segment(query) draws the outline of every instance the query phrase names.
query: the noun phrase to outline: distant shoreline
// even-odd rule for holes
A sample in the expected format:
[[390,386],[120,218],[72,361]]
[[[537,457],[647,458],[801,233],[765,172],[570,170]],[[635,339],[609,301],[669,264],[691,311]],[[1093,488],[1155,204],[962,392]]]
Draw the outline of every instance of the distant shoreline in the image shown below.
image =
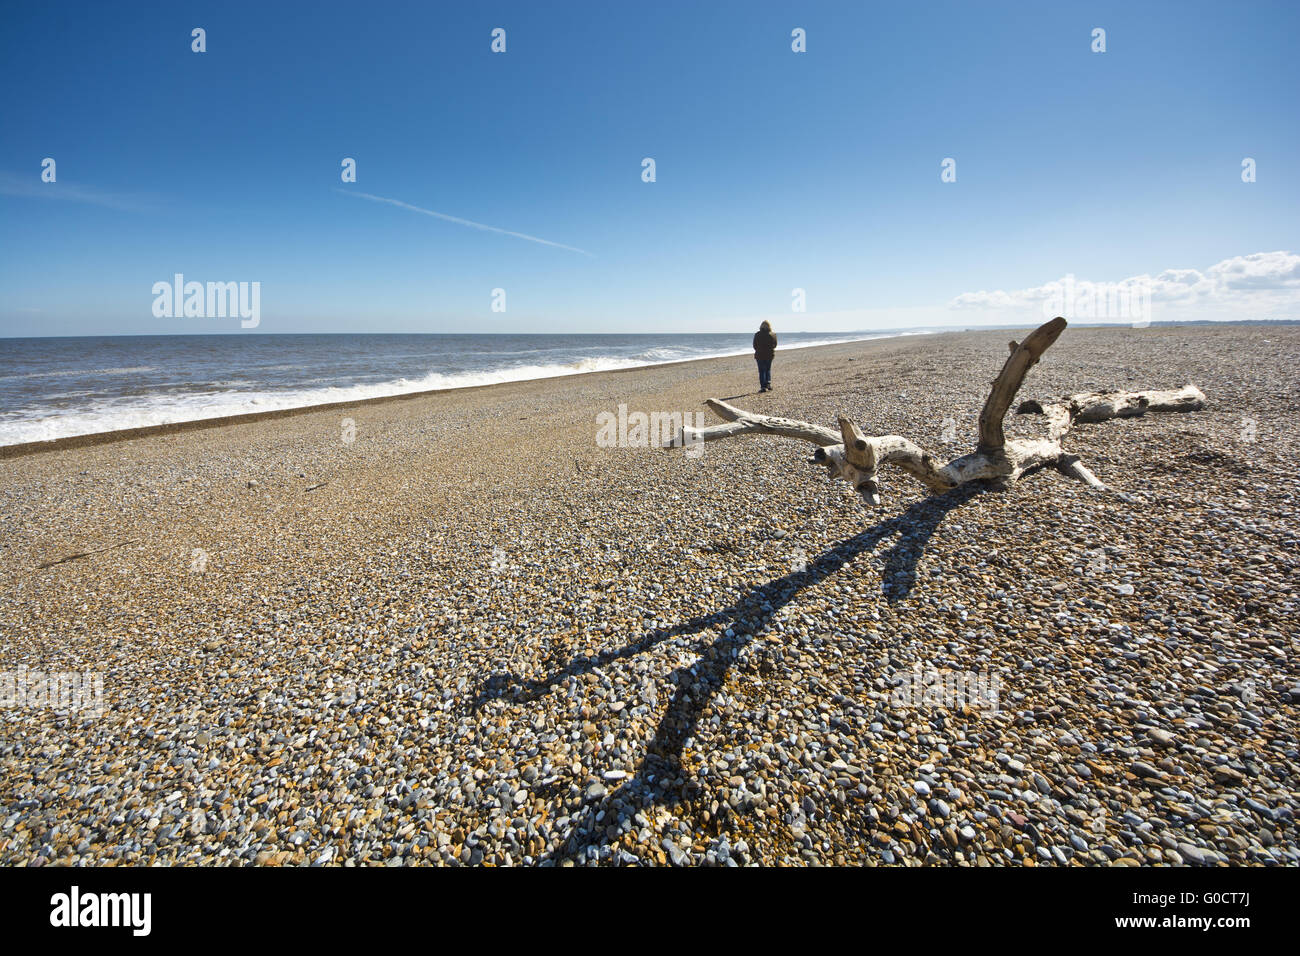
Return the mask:
[[[386,403],[413,400],[437,394],[474,393],[481,390],[534,385],[538,383],[633,372],[698,363],[727,361],[748,354],[745,350],[737,352],[642,364],[620,368],[579,371],[563,374],[411,391],[396,394],[299,405],[292,407],[93,432],[44,440],[0,445],[0,461],[42,453],[149,438],[248,423],[288,418],[333,409],[369,407]],[[1024,329],[1029,325],[1009,325],[995,328],[950,329],[941,331],[913,330],[881,333],[858,339],[847,339],[841,342],[782,346],[780,352],[835,348],[873,342],[889,342],[924,337],[939,341],[947,337]],[[1148,329],[1166,331],[1182,327],[1274,327],[1300,324],[1291,320],[1240,322],[1233,321],[1152,322]],[[1114,324],[1072,324],[1073,329],[1103,330],[1128,327]]]
[[[262,330],[252,331],[235,329],[223,331],[181,332],[161,333],[155,332],[125,333],[117,335],[89,334],[61,334],[41,336],[0,336],[0,341],[93,338],[152,338],[216,336],[345,336],[358,334],[354,332],[270,332]],[[786,329],[790,333],[812,335],[837,335],[873,337],[890,337],[895,335],[965,333],[1007,330],[1033,326],[1034,319],[1027,319],[1023,322],[1003,325],[975,325],[919,326],[902,330],[885,329],[879,330],[861,329],[845,331]],[[1234,319],[1222,320],[1202,319],[1152,320],[1147,327],[1216,326],[1275,326],[1300,325],[1300,319],[1272,318],[1268,319]],[[701,331],[672,331],[640,334],[655,336],[747,334],[742,331],[705,330]],[[395,331],[363,333],[371,335],[414,336],[422,335],[469,336],[477,333],[455,332],[426,332]],[[1072,319],[1071,328],[1122,328],[1130,326],[1131,322],[1083,322]],[[624,333],[612,332],[558,331],[553,335],[616,336]],[[504,336],[527,336],[535,333],[521,332],[501,332],[492,334]]]
[[[618,368],[581,370],[555,375],[545,375],[411,391],[331,402],[313,402],[282,408],[188,419],[178,421],[91,432],[48,439],[0,445],[0,460],[41,452],[130,440],[165,434],[174,434],[197,428],[206,428],[267,420],[334,408],[357,407],[442,393],[460,392],[506,385],[531,383],[583,376],[729,359],[749,354],[748,349],[682,359],[649,362]],[[781,347],[784,352],[939,334],[922,331],[888,332],[834,342],[794,343]]]

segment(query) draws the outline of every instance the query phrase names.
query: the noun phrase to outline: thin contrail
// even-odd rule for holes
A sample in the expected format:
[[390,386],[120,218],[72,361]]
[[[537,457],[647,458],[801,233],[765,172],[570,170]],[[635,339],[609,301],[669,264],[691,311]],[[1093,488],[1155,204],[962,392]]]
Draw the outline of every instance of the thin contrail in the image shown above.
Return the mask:
[[28,198],[54,199],[93,204],[126,211],[147,211],[151,204],[148,198],[107,192],[94,187],[81,186],[66,182],[61,179],[53,183],[36,183],[29,181],[35,177],[19,177],[4,171],[0,171],[0,194]]
[[355,196],[413,211],[426,215],[480,230],[502,234],[549,246],[579,253],[594,258],[593,254],[581,249],[530,235],[472,221],[416,206],[399,200],[378,196],[364,192],[334,187],[337,192]]

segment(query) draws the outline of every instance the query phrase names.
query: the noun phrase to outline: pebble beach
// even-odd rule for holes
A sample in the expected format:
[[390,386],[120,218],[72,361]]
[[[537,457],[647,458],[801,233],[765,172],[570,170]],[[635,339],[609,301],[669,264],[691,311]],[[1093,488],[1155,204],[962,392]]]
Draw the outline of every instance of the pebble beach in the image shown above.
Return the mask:
[[[724,358],[432,393],[0,453],[0,672],[89,672],[102,677],[102,713],[29,705],[0,707],[0,865],[64,865],[1298,865],[1300,671],[1292,657],[1300,623],[1300,326],[1069,328],[1028,376],[1018,397],[1048,399],[1094,389],[1201,388],[1205,409],[1077,426],[1064,442],[1112,491],[1100,494],[1053,471],[933,498],[900,471],[883,470],[883,506],[874,510],[812,463],[810,444],[753,435],[693,448],[601,447],[596,418],[620,410],[693,414],[712,396],[746,409],[833,426],[845,414],[871,434],[903,434],[942,458],[970,451],[986,390],[1021,331],[948,332],[776,352],[772,392],[759,395],[752,357]],[[918,675],[971,675],[997,699],[931,701],[904,693]],[[1010,437],[1040,434],[1041,418],[1008,415]]]

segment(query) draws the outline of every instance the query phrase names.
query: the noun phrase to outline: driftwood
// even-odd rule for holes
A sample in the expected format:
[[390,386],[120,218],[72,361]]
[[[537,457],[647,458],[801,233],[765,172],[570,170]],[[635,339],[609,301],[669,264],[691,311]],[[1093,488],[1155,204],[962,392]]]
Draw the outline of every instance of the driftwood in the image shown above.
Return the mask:
[[832,477],[843,479],[872,507],[880,504],[879,468],[883,465],[896,466],[922,483],[931,493],[940,494],[974,481],[1011,482],[1029,471],[1050,465],[1100,491],[1106,486],[1075,456],[1065,451],[1061,441],[1074,425],[1155,412],[1193,411],[1202,408],[1206,397],[1192,385],[1171,391],[1081,393],[1050,403],[1022,402],[1017,413],[1044,415],[1048,426],[1047,438],[1007,440],[1002,425],[1026,374],[1067,327],[1066,319],[1057,317],[1036,329],[1021,342],[1010,342],[1010,355],[992,386],[980,415],[976,450],[943,464],[908,439],[898,435],[868,436],[851,420],[840,417],[838,431],[812,423],[751,413],[712,398],[705,403],[725,422],[699,429],[686,427],[667,445],[678,446],[748,434],[771,434],[804,440],[818,445],[813,460],[826,466]]

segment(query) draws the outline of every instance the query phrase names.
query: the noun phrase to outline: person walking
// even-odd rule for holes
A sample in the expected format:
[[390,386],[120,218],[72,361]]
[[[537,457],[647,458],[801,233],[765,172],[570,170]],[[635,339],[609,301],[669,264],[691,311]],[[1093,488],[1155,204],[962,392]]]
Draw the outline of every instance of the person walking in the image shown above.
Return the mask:
[[771,381],[771,367],[777,343],[777,337],[773,334],[770,322],[765,320],[761,324],[753,339],[753,346],[759,374],[760,391],[765,392],[772,390]]

